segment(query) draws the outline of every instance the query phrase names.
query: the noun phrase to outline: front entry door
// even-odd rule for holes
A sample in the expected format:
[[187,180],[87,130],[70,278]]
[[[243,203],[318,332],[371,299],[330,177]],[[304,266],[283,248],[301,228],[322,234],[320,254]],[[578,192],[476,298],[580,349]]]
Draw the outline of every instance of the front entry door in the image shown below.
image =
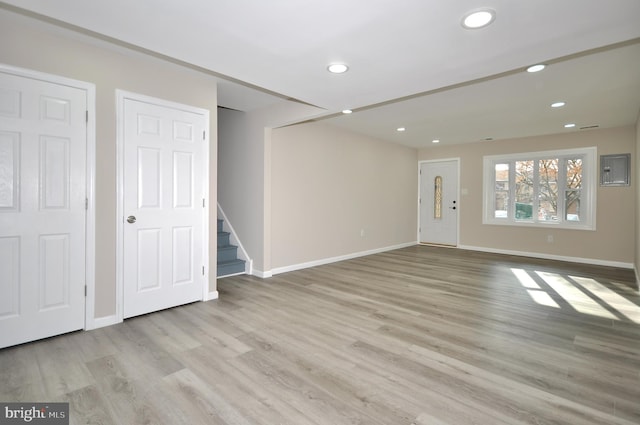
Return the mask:
[[0,348],[84,328],[85,300],[85,258],[87,121],[88,95],[85,89],[57,83],[57,78],[0,71]]
[[188,107],[168,106],[160,101],[123,97],[122,113],[124,166],[123,173],[124,198],[123,207],[123,275],[123,317],[127,318],[203,299],[205,252],[205,182],[208,177],[204,170],[208,159],[207,138],[204,131],[208,129],[208,114]]
[[458,213],[459,209],[458,194],[458,160],[439,161],[421,162],[420,167],[420,242],[422,243],[457,246],[458,230]]

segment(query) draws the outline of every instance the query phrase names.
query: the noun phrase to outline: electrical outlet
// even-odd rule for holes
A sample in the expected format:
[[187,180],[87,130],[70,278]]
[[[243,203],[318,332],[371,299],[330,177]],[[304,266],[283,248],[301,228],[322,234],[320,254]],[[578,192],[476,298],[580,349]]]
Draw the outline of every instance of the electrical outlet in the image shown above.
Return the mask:
[[363,237],[365,236],[365,231],[366,230],[362,229],[360,231],[360,236]]
[[554,243],[554,236],[552,235],[547,235],[547,243]]

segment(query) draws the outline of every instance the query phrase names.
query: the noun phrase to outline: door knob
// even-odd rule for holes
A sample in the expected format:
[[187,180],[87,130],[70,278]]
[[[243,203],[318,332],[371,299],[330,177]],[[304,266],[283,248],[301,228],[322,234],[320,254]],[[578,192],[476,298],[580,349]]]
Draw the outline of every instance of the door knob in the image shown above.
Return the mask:
[[135,223],[136,221],[136,217],[132,215],[130,216],[128,216],[127,221],[129,223]]

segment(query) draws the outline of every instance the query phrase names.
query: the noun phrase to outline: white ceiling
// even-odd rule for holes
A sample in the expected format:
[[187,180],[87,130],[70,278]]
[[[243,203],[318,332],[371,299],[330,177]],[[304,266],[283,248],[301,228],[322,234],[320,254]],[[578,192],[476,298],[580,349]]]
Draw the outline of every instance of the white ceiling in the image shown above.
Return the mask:
[[[640,108],[640,0],[631,0],[395,0],[91,0],[5,0],[0,2],[203,68],[223,78],[219,91],[220,105],[242,110],[258,109],[289,97],[324,109],[329,122],[375,137],[417,147],[430,146],[434,137],[446,144],[574,131],[586,126],[609,127],[634,124]],[[479,30],[465,30],[459,23],[466,12],[486,6],[497,11],[493,25]],[[344,75],[332,75],[325,70],[330,62],[346,62],[351,69]],[[541,62],[549,64],[546,70],[534,75],[522,72],[527,65]],[[564,108],[552,111],[548,104],[559,99],[568,102]],[[575,121],[576,129],[565,131],[563,123]],[[348,107],[356,111],[345,117],[338,112]],[[401,134],[394,130],[401,126],[408,128]]]

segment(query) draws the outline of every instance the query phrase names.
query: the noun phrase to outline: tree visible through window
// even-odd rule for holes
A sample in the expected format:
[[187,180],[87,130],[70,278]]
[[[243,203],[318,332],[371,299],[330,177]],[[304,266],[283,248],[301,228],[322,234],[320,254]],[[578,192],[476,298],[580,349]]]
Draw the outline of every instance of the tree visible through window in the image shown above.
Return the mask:
[[[585,198],[585,176],[590,174],[585,167],[585,163],[595,163],[595,148],[584,150],[564,151],[515,155],[507,157],[485,157],[485,200],[493,199],[492,205],[485,204],[485,222],[510,224],[525,223],[562,223],[569,224],[580,223],[591,226],[593,216],[586,213],[592,209],[591,200],[587,209],[582,208]],[[588,191],[593,191],[595,182],[588,184]],[[595,194],[586,198],[595,198]]]

